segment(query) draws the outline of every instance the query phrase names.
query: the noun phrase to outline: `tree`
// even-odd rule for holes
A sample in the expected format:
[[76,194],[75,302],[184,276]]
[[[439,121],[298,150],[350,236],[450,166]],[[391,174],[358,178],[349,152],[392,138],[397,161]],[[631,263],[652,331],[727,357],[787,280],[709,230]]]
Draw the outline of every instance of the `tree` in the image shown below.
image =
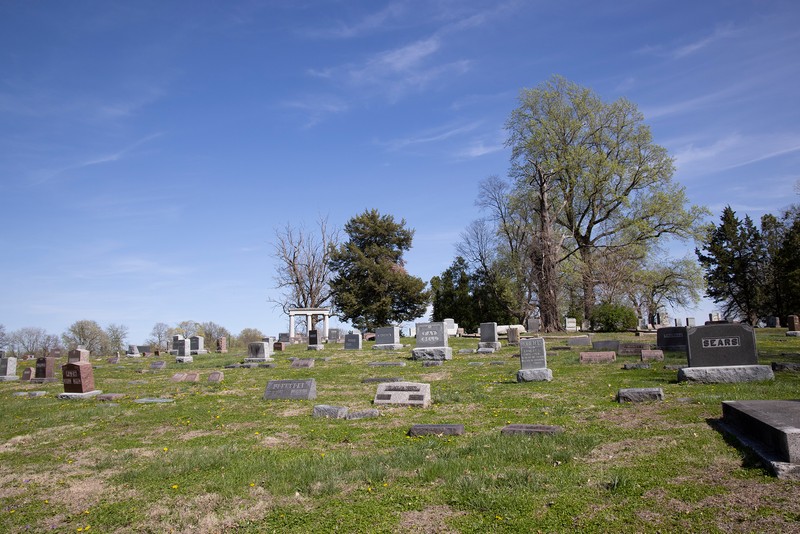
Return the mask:
[[1,324],[0,325],[0,350],[4,350],[9,344],[9,337],[6,333],[5,326]]
[[319,218],[317,232],[306,230],[303,226],[295,227],[288,223],[283,229],[275,231],[275,240],[272,246],[277,260],[276,270],[274,278],[276,286],[282,293],[279,299],[273,299],[286,313],[290,307],[311,308],[323,307],[330,300],[330,255],[338,243],[338,232],[329,229],[327,218]]
[[156,348],[161,350],[169,348],[170,334],[170,328],[166,323],[158,322],[154,326],[150,334],[151,337],[148,339],[148,343]]
[[628,297],[640,317],[646,317],[649,324],[656,324],[655,316],[668,305],[675,307],[687,307],[698,303],[700,299],[700,292],[704,285],[702,272],[697,263],[690,258],[685,258],[678,260],[673,260],[663,264],[651,261],[635,271],[633,275],[633,283],[629,286]]
[[247,347],[249,343],[258,342],[262,341],[264,335],[260,330],[253,328],[244,328],[239,334],[236,341],[243,346]]
[[171,329],[171,335],[181,335],[187,339],[193,336],[197,335],[200,327],[199,323],[192,320],[188,320],[179,322],[176,326]]
[[9,340],[15,354],[25,354],[44,355],[48,348],[48,346],[52,341],[48,336],[47,332],[42,328],[36,327],[24,327],[12,332]]
[[797,214],[785,233],[782,244],[775,257],[776,265],[776,284],[782,297],[781,308],[776,312],[783,317],[792,314],[800,314],[800,214]]
[[105,352],[108,347],[108,338],[106,333],[95,320],[79,320],[72,324],[62,335],[62,339],[65,346],[69,349],[75,348],[79,345],[83,346],[93,354],[97,355]]
[[407,274],[402,257],[404,252],[410,249],[414,231],[406,228],[404,219],[398,224],[391,215],[382,216],[373,208],[349,220],[344,229],[350,240],[331,251],[329,265],[334,277],[331,281],[332,299],[337,316],[363,331],[395,323],[411,320],[424,314],[429,297],[424,280]]
[[230,338],[231,336],[230,332],[224,327],[213,322],[210,321],[206,322],[200,323],[199,330],[207,341],[211,340],[212,341],[222,337]]
[[111,323],[106,327],[105,331],[108,342],[107,350],[110,352],[123,351],[125,350],[124,344],[128,334],[128,329],[125,325]]
[[591,91],[558,76],[538,87],[522,91],[519,107],[513,111],[505,126],[510,135],[506,143],[512,150],[510,175],[517,180],[518,197],[530,203],[536,216],[540,242],[537,247],[540,312],[548,319],[557,313],[553,295],[558,294],[555,267],[558,263],[559,241],[556,227],[562,228],[570,239],[561,243],[566,249],[567,255],[578,255],[582,264],[582,289],[585,316],[589,316],[596,298],[595,291],[594,264],[599,251],[635,245],[667,235],[682,238],[693,236],[705,209],[687,205],[685,189],[671,181],[674,166],[665,149],[653,143],[651,134],[636,106],[623,98],[608,104]]
[[763,266],[761,259],[760,235],[748,215],[744,221],[740,221],[731,207],[727,205],[722,212],[720,225],[709,228],[707,238],[701,249],[694,250],[705,273],[707,285],[706,295],[715,302],[722,304],[723,315],[742,319],[753,325],[758,322],[763,289],[760,270]]

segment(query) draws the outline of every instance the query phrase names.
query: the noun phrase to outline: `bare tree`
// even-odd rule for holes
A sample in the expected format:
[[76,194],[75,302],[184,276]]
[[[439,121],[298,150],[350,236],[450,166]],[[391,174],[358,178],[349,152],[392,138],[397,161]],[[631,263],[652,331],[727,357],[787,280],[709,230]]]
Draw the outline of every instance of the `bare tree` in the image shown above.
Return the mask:
[[5,326],[1,324],[0,325],[0,350],[4,349],[8,346],[9,342],[9,337],[6,333]]
[[268,299],[286,311],[291,307],[314,308],[324,306],[329,300],[331,293],[329,282],[330,278],[329,260],[331,251],[338,245],[338,231],[329,229],[327,218],[320,217],[315,230],[307,230],[304,226],[294,227],[290,222],[282,229],[275,230],[275,240],[272,244],[278,262],[274,276],[275,288],[281,292],[280,297]]
[[170,328],[166,323],[158,322],[154,326],[150,334],[151,337],[148,339],[148,343],[160,349],[164,349],[168,348],[170,333]]
[[47,333],[43,328],[35,327],[24,327],[11,333],[10,343],[16,354],[26,354],[43,355],[46,349]]
[[70,349],[77,347],[79,345],[83,346],[93,354],[98,354],[107,350],[108,346],[108,336],[95,320],[80,320],[72,324],[67,331],[62,334],[62,339],[65,346]]
[[170,329],[171,335],[181,335],[185,338],[189,338],[198,334],[200,326],[200,324],[192,320],[185,321],[181,321],[177,326]]
[[110,352],[119,351],[124,351],[125,349],[124,344],[129,332],[127,326],[112,323],[107,326],[105,330],[108,341],[108,349]]

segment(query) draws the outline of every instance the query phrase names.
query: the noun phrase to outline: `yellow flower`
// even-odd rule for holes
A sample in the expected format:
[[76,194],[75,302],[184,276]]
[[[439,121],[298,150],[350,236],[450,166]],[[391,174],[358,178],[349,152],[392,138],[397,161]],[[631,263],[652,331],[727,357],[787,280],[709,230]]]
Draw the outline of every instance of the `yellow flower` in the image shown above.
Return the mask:
[[253,483],[252,481],[250,484],[250,487],[254,487],[255,485],[254,481]]
[[164,452],[168,452],[169,448],[168,450],[168,447],[164,447],[163,450]]
[[176,484],[175,484],[170,487],[173,489],[178,489],[179,486]]
[[260,435],[260,432],[256,431],[255,434],[256,435]]

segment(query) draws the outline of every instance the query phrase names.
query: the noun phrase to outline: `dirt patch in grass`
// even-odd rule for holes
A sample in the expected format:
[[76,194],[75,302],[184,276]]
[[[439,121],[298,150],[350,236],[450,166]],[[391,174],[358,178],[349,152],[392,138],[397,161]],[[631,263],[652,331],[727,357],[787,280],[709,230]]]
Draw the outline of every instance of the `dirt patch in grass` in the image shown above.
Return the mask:
[[16,436],[9,439],[4,443],[0,445],[0,453],[5,453],[14,451],[19,445],[26,445],[32,442],[33,436],[29,434],[24,435]]
[[657,436],[639,440],[629,439],[617,442],[604,443],[594,448],[584,459],[590,464],[610,462],[616,466],[623,465],[631,465],[638,458],[655,454],[659,451],[667,447],[677,445],[677,441],[670,437],[664,436]]
[[259,444],[266,448],[271,448],[297,444],[298,438],[287,433],[279,433],[274,435],[263,435],[259,436]]
[[438,505],[432,506],[420,511],[410,511],[401,513],[401,517],[398,532],[421,534],[457,533],[457,530],[449,527],[446,523],[446,519],[466,514],[461,511],[456,511],[445,505]]

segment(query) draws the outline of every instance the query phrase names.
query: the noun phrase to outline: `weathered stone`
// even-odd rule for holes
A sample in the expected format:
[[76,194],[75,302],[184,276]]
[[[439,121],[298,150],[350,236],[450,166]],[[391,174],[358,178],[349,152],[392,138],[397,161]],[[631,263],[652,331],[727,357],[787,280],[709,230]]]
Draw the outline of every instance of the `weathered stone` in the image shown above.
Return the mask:
[[193,357],[191,356],[176,356],[175,361],[177,363],[185,364],[188,363],[192,363],[193,361]]
[[11,395],[16,396],[24,396],[33,398],[45,396],[48,393],[45,391],[23,391],[21,392],[16,392]]
[[668,351],[687,351],[687,327],[662,327],[657,330],[657,344],[658,348]]
[[17,362],[17,358],[13,357],[2,357],[0,360],[0,381],[17,381],[20,379],[16,374]]
[[313,417],[318,417],[336,419],[345,419],[348,413],[349,409],[345,407],[326,405],[315,405],[313,409]]
[[361,383],[384,383],[397,382],[401,382],[404,380],[399,377],[370,377],[362,379]]
[[400,332],[399,327],[381,327],[376,328],[375,337],[375,343],[372,348],[375,350],[399,350],[403,348],[403,346],[400,342]]
[[706,367],[756,365],[758,361],[754,329],[747,325],[732,323],[700,326],[687,329],[688,363],[690,367]]
[[593,346],[589,336],[577,336],[575,337],[571,337],[567,340],[569,347],[578,346]]
[[452,349],[448,345],[448,336],[443,322],[434,322],[430,323],[416,323],[416,346],[412,351],[412,359],[417,360],[448,360],[452,359]]
[[484,364],[484,362],[468,362],[467,365],[470,366],[483,366]]
[[359,419],[379,417],[380,415],[380,411],[376,409],[369,409],[360,411],[353,412],[349,412],[346,417],[347,420],[355,420]]
[[704,383],[731,383],[772,380],[775,378],[771,368],[765,365],[740,365],[738,366],[718,366],[696,367],[687,367],[678,371],[678,381],[688,381]]
[[618,403],[629,402],[634,403],[652,401],[660,401],[664,400],[664,394],[662,388],[625,388],[618,390],[617,397]]
[[592,349],[598,351],[608,351],[619,352],[620,348],[620,342],[617,340],[597,340],[591,342]]
[[688,365],[676,364],[667,364],[662,367],[666,370],[673,370],[675,371],[683,369],[688,367]]
[[424,383],[402,382],[396,382],[394,383],[383,383],[378,385],[376,394],[374,400],[374,404],[392,404],[412,406],[428,407],[431,403],[430,384]]
[[642,343],[624,342],[619,343],[619,350],[617,354],[621,356],[640,356],[644,350],[650,350],[651,346],[649,343]]
[[362,350],[362,336],[358,334],[345,334],[344,349],[346,350]]
[[522,370],[533,369],[547,369],[547,363],[545,342],[543,338],[526,338],[521,340],[519,344],[520,350],[520,365]]
[[389,362],[369,362],[367,365],[371,367],[405,367],[407,362],[395,361]]
[[29,367],[24,369],[22,375],[21,380],[24,381],[29,381],[33,378],[34,369]]
[[314,367],[315,363],[315,359],[295,359],[290,366],[293,368],[310,368]]
[[552,370],[546,368],[544,369],[521,369],[518,371],[516,376],[517,382],[549,381],[552,381]]
[[280,399],[301,400],[311,400],[316,398],[316,383],[314,379],[307,379],[303,380],[272,380],[268,382],[263,398],[265,400],[276,400]]
[[800,337],[800,331],[787,331],[785,334],[786,337]]
[[641,350],[641,361],[664,361],[664,355],[662,350]]
[[75,363],[68,363],[62,366],[62,371],[64,390],[65,393],[87,393],[95,390],[93,371],[91,363],[83,361]]
[[472,354],[476,353],[476,349],[460,349],[458,352],[458,354]]
[[449,347],[440,347],[436,348],[416,348],[412,350],[412,360],[424,360],[443,361],[452,359],[452,349]]
[[501,434],[506,435],[537,435],[546,434],[550,435],[563,432],[563,428],[558,426],[531,424],[509,424],[501,429]]
[[441,366],[443,365],[443,361],[439,360],[439,361],[428,360],[422,362],[423,367],[428,367]]
[[772,362],[771,367],[774,372],[796,371],[800,371],[800,363],[782,362]]
[[475,351],[479,354],[492,354],[496,352],[496,349],[492,348],[481,347]]
[[153,370],[157,370],[166,369],[167,365],[168,364],[164,361],[155,361],[151,363],[150,368]]
[[623,369],[625,370],[646,369],[650,369],[651,367],[649,363],[642,362],[639,362],[635,363],[626,363],[623,365]]
[[208,382],[211,383],[219,383],[223,381],[224,379],[224,373],[221,371],[214,371],[209,375]]
[[464,424],[415,424],[409,429],[408,434],[409,436],[414,437],[432,435],[443,436],[441,435],[454,436],[459,436],[464,434]]
[[145,404],[158,404],[173,403],[175,399],[169,398],[149,398],[145,397],[145,398],[134,399],[134,403]]
[[101,394],[97,396],[97,400],[100,401],[107,402],[112,401],[112,402],[126,397],[126,395],[121,393],[109,393],[107,394]]
[[601,363],[615,361],[616,359],[616,353],[608,351],[602,352],[579,352],[579,359],[580,363]]

